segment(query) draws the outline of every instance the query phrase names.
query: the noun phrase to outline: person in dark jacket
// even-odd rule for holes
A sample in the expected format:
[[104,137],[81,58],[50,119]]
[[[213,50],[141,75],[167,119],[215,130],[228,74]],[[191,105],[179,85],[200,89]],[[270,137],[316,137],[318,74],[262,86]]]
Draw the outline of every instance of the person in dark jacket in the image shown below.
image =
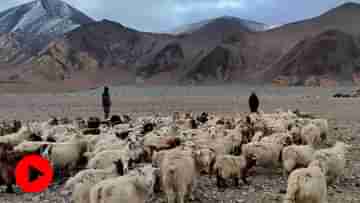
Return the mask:
[[102,104],[105,116],[105,120],[108,119],[110,113],[111,107],[111,100],[109,92],[109,88],[106,86],[105,85],[104,90],[102,96]]
[[259,101],[258,97],[257,96],[253,91],[252,94],[250,96],[248,101],[251,113],[258,113]]

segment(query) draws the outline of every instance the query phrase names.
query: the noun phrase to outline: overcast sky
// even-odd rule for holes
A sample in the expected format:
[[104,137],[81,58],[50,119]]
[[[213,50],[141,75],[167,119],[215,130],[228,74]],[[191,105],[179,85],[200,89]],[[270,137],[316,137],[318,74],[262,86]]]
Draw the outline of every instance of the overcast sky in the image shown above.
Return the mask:
[[[316,16],[328,10],[348,1],[349,0],[63,0],[71,5],[79,9],[95,19],[100,20],[104,18],[115,21],[130,27],[145,31],[164,31],[172,29],[177,26],[194,22],[201,20],[220,16],[229,15],[261,22],[272,25],[282,24],[307,18]],[[1,0],[0,11],[27,2],[32,0]],[[360,3],[360,0],[355,0],[351,1]]]

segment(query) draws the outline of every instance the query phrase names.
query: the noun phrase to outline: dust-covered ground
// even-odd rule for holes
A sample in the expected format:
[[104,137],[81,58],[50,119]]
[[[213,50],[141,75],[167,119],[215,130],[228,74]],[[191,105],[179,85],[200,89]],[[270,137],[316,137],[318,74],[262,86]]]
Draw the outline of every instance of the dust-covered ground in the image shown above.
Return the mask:
[[[291,109],[298,109],[302,111],[314,113],[320,117],[328,118],[331,132],[328,138],[328,146],[336,140],[341,140],[353,145],[348,155],[348,162],[345,175],[337,184],[328,187],[329,203],[351,203],[360,202],[360,99],[334,99],[330,96],[339,91],[351,91],[351,88],[326,89],[320,88],[294,88],[228,87],[200,87],[198,88],[168,88],[164,89],[148,88],[112,88],[113,113],[126,113],[136,116],[148,114],[167,114],[175,111],[216,112],[220,114],[231,114],[248,111],[247,99],[251,90],[256,90],[261,101],[261,109],[267,112],[273,112],[276,108]],[[77,92],[62,94],[29,94],[23,95],[2,94],[0,101],[0,111],[1,119],[40,120],[48,119],[50,115],[73,118],[78,116],[85,117],[103,115],[100,103],[100,90]],[[232,187],[220,192],[216,187],[214,178],[204,176],[200,178],[199,185],[196,191],[197,203],[204,202],[208,203],[217,202],[255,202],[277,203],[282,202],[283,193],[286,189],[286,181],[282,178],[281,170],[273,170],[256,168],[256,174],[248,178],[252,183],[248,186],[242,184],[237,188]],[[55,184],[46,191],[40,194],[24,194],[19,191],[15,194],[0,193],[0,203],[11,202],[17,203],[26,202],[70,202],[70,197],[62,190],[62,184]],[[164,197],[160,195],[152,198],[149,202],[165,202]]]

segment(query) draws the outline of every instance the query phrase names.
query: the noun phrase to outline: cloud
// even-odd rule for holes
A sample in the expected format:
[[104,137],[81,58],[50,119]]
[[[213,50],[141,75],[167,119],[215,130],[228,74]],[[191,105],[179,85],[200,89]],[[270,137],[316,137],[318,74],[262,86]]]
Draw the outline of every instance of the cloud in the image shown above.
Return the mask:
[[[168,30],[181,25],[219,16],[230,15],[266,23],[271,25],[274,24],[282,24],[316,16],[347,1],[348,0],[303,0],[299,1],[287,0],[63,0],[82,11],[88,15],[98,20],[106,18],[140,30],[151,31],[161,31]],[[23,3],[30,2],[30,0],[2,0],[1,9],[6,9]],[[360,0],[353,1],[360,3]]]
[[180,2],[175,3],[174,7],[176,12],[179,13],[186,13],[193,12],[201,10],[226,9],[241,9],[245,8],[244,3],[244,1],[234,0],[219,0],[217,1],[210,1],[182,2],[178,1]]

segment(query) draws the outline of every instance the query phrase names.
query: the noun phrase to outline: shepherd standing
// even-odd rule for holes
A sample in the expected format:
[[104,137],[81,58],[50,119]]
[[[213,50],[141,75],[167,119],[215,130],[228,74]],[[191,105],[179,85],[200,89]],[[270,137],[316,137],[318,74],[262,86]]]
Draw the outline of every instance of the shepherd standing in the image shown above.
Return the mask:
[[110,113],[111,107],[111,100],[109,92],[109,88],[106,86],[105,85],[104,90],[102,96],[102,104],[105,116],[105,120],[108,119]]
[[249,100],[248,100],[251,113],[258,113],[259,101],[258,97],[257,96],[253,91],[251,95],[250,94]]

